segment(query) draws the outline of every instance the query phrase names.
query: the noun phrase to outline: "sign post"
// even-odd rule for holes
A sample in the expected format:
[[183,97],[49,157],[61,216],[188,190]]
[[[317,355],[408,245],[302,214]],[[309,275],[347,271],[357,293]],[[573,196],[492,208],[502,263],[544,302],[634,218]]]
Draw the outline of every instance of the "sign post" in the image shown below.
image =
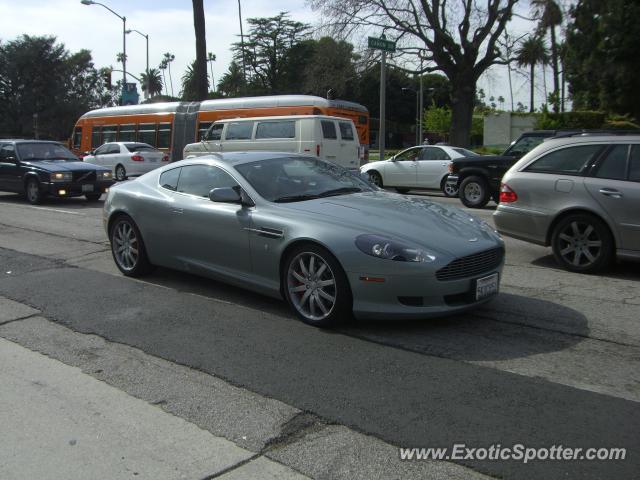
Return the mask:
[[386,86],[386,52],[395,52],[395,42],[387,40],[385,35],[383,33],[380,38],[372,37],[368,37],[368,48],[382,51],[381,58],[380,91],[380,110],[378,142],[379,144],[379,159],[383,161],[385,152],[385,141],[386,137],[385,126]]

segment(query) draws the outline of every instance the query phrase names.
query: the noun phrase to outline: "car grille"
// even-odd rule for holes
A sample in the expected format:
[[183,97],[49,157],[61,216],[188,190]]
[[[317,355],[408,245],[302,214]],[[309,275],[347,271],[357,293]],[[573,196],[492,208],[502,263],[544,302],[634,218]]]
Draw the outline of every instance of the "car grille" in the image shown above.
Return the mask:
[[496,248],[459,258],[451,262],[447,265],[436,272],[436,278],[439,280],[451,280],[470,277],[493,269],[499,266],[504,256],[504,248]]
[[73,178],[72,176],[74,182],[92,182],[96,181],[96,173],[93,169],[88,171],[74,171],[73,174]]

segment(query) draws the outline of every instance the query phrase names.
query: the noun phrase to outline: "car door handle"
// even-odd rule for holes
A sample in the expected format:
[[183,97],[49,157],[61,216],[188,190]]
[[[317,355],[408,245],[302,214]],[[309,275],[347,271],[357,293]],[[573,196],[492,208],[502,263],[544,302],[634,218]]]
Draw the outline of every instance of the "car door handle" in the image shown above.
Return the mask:
[[183,209],[181,208],[171,208],[171,212],[175,214],[183,214]]
[[608,196],[614,198],[622,198],[622,193],[616,190],[604,188],[603,188],[599,190],[599,193],[604,194],[602,195]]

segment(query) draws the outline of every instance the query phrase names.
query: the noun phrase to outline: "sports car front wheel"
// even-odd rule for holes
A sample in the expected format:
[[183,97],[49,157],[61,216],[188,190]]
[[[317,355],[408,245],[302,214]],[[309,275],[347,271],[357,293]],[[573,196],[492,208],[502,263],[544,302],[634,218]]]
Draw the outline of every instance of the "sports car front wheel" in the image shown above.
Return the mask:
[[347,277],[339,263],[332,254],[323,248],[312,244],[306,244],[295,248],[291,251],[284,262],[283,277],[283,289],[287,300],[298,317],[305,323],[320,327],[328,327],[344,322],[352,316],[352,302],[351,293]]
[[138,277],[150,272],[153,268],[147,257],[146,251],[142,237],[138,228],[134,221],[128,215],[119,215],[113,222],[110,229],[110,239],[112,254],[115,262],[118,268],[125,276]]

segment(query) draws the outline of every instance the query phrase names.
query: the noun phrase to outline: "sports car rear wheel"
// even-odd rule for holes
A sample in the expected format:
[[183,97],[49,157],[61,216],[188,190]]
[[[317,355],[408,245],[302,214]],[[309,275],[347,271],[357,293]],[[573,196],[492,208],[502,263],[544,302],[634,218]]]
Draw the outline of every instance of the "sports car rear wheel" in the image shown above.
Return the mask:
[[111,249],[114,260],[118,268],[125,276],[138,277],[150,272],[153,268],[148,259],[142,237],[138,228],[133,220],[124,214],[115,219],[111,227],[110,234]]
[[352,303],[351,294],[347,278],[342,268],[334,256],[324,248],[310,244],[298,247],[291,251],[284,263],[284,291],[287,300],[296,314],[303,322],[320,327],[329,327],[345,321],[351,316]]

